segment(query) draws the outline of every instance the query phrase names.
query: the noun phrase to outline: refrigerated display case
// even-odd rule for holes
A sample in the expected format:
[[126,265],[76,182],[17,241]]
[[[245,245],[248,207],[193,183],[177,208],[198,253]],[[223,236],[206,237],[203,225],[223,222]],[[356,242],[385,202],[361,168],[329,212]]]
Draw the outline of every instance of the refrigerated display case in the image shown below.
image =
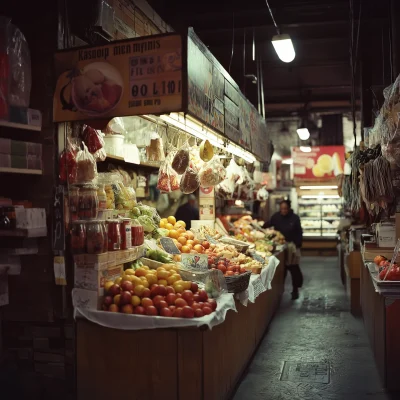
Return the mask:
[[318,199],[306,199],[300,198],[298,204],[298,212],[303,230],[303,235],[306,239],[307,237],[322,238],[334,238],[337,234],[337,230],[342,212],[342,203],[341,199],[324,198]]

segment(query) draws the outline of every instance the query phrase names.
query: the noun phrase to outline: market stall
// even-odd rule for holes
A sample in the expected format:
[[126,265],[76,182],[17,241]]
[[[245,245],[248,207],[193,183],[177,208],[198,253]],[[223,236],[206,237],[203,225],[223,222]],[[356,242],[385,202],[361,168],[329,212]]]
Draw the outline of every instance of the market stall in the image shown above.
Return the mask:
[[[229,395],[251,357],[279,303],[283,288],[285,239],[279,232],[263,230],[259,221],[240,221],[233,233],[225,229],[222,222],[215,219],[215,197],[230,199],[240,196],[252,197],[255,189],[254,174],[270,156],[270,146],[263,119],[244,97],[233,81],[191,30],[188,37],[172,34],[119,42],[103,46],[60,52],[55,57],[60,74],[54,99],[54,120],[59,123],[60,140],[65,146],[60,155],[60,180],[66,200],[64,224],[66,242],[57,249],[65,259],[73,259],[74,287],[72,297],[77,327],[77,362],[78,398],[85,398],[94,391],[99,398],[108,398],[123,381],[129,382],[133,370],[137,369],[135,397],[159,398],[162,390],[165,398],[176,398],[178,393],[192,392],[195,398],[224,398]],[[171,205],[190,193],[199,199],[199,220],[192,217],[186,222],[173,216]],[[169,205],[148,201],[147,195],[166,199]],[[97,383],[111,378],[110,391]],[[125,373],[113,367],[126,359]],[[211,92],[216,99],[211,105],[204,104]],[[103,345],[116,342],[107,355]],[[236,346],[238,334],[243,337],[244,345]],[[223,342],[231,349],[228,357]]]

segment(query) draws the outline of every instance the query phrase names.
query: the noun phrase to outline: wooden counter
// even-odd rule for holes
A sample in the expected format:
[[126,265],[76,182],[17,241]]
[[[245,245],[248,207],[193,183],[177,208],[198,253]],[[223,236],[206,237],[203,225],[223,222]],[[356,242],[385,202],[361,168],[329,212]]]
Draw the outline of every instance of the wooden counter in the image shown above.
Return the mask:
[[277,256],[281,261],[276,271],[272,284],[272,289],[261,294],[254,304],[250,303],[245,307],[237,301],[236,306],[238,312],[228,311],[225,321],[211,330],[193,329],[165,329],[134,331],[126,331],[106,328],[81,319],[77,319],[77,388],[78,400],[92,398],[108,400],[124,394],[131,399],[139,399],[156,400],[161,399],[222,400],[230,397],[264,334],[275,312],[279,305],[284,286],[284,252]]
[[397,339],[400,331],[400,290],[398,296],[392,295],[388,296],[377,292],[371,277],[369,270],[365,266],[362,260],[360,266],[361,277],[360,284],[360,300],[364,323],[374,355],[377,367],[383,383],[388,390],[395,391],[400,391],[400,381],[398,377],[400,354],[400,341]]

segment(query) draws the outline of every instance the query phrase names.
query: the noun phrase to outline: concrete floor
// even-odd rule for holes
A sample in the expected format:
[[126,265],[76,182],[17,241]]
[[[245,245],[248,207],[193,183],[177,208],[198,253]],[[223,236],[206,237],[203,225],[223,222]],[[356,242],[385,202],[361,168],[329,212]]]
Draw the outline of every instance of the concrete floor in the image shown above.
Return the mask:
[[[353,317],[350,313],[347,299],[341,282],[336,258],[305,257],[301,260],[304,277],[304,283],[299,300],[290,301],[291,279],[289,274],[286,283],[286,290],[279,310],[272,323],[233,398],[235,400],[370,400],[400,399],[400,395],[389,395],[382,387],[362,321]],[[303,377],[289,377],[290,380],[282,380],[281,375],[285,362],[306,367],[303,363],[317,363],[328,364],[330,376],[323,376],[329,383],[315,382],[314,373],[310,375],[313,380],[303,374]]]

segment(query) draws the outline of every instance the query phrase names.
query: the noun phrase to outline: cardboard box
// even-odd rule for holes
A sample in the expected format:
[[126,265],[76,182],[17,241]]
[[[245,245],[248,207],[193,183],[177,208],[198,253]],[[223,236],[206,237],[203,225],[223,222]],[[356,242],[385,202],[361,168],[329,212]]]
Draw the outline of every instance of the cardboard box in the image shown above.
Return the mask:
[[75,288],[72,293],[73,301],[74,306],[77,307],[87,309],[101,309],[102,297],[99,297],[96,291],[92,291],[88,290]]
[[22,207],[15,207],[16,220],[17,228],[28,229],[39,228],[43,228],[47,227],[46,220],[46,213],[44,208],[30,208],[26,209]]
[[394,224],[390,224],[380,223],[377,227],[378,248],[379,247],[387,247],[391,248],[396,246],[396,233],[395,226]]
[[123,272],[123,265],[111,266],[104,265],[104,268],[98,268],[99,264],[87,265],[79,265],[75,264],[74,288],[76,288],[94,291],[100,296],[104,296],[104,283],[109,280],[114,281],[118,278],[122,276]]

